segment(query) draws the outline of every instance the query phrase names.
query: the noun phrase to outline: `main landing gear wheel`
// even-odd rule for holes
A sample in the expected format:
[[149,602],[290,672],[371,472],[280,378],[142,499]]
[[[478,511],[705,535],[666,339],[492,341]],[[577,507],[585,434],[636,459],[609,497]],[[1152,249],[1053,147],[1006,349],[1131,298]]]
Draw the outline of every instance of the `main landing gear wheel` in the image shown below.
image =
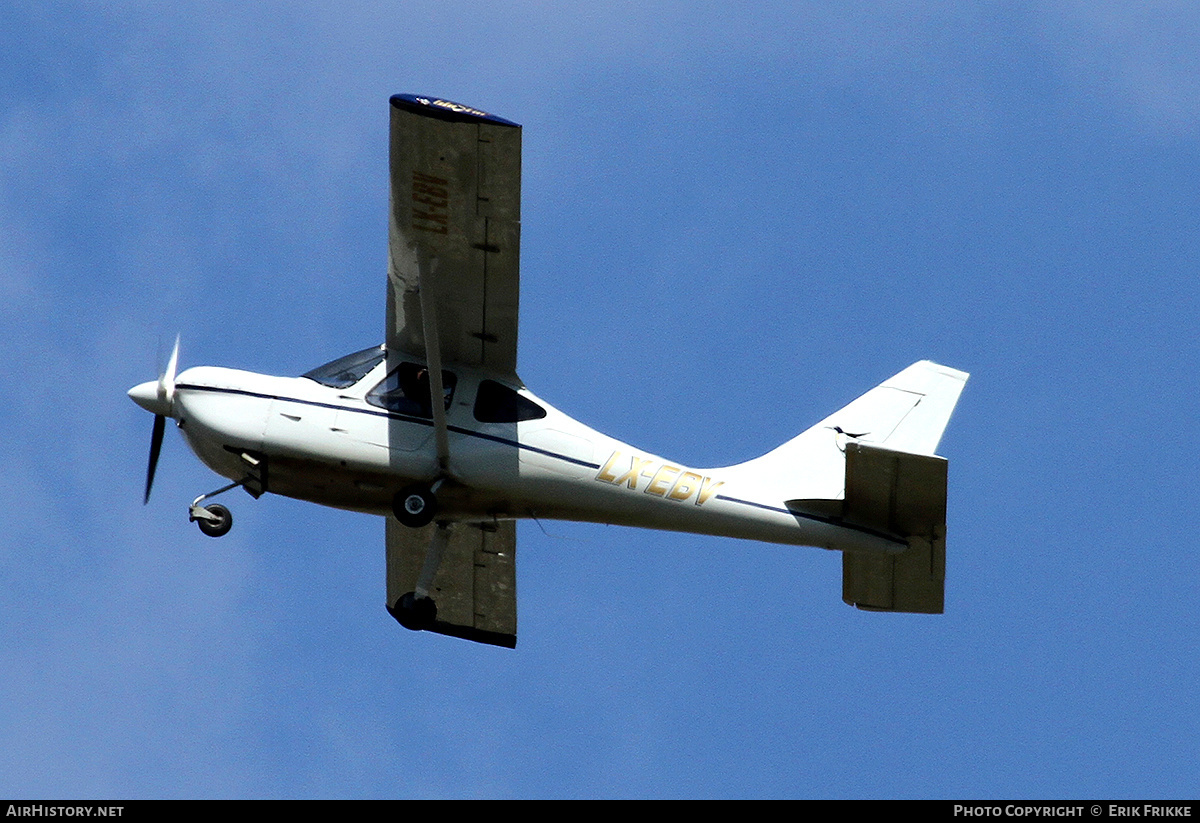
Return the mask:
[[432,522],[437,510],[437,501],[432,491],[423,486],[412,486],[397,493],[393,500],[393,511],[398,521],[404,525],[413,528],[420,528]]
[[437,610],[435,602],[431,598],[418,596],[413,592],[408,592],[397,601],[395,608],[390,610],[397,621],[404,627],[411,630],[417,631],[429,628],[436,620]]
[[232,526],[232,514],[227,508],[220,504],[212,504],[206,507],[202,507],[201,512],[206,512],[210,517],[199,516],[195,517],[198,526],[205,535],[212,537],[221,537],[228,533]]

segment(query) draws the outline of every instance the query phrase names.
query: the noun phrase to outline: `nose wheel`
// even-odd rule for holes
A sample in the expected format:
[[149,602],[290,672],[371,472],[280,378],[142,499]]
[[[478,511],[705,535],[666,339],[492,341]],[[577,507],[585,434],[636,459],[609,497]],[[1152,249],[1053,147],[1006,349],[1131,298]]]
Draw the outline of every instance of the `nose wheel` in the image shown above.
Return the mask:
[[231,530],[233,521],[232,515],[228,508],[220,504],[199,505],[202,501],[243,485],[241,482],[235,482],[216,491],[200,496],[193,501],[189,509],[189,521],[196,522],[202,533],[210,537],[222,537]]
[[222,537],[231,530],[233,520],[231,512],[221,504],[212,504],[205,507],[198,507],[192,512],[191,517],[197,524],[202,533],[211,537]]

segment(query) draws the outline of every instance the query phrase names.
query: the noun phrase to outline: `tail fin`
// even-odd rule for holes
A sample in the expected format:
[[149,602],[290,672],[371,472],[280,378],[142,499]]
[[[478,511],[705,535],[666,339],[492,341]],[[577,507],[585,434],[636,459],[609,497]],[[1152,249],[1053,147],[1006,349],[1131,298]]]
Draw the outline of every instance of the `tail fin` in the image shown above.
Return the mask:
[[[873,398],[885,391],[901,395],[912,401],[908,409],[889,432],[886,431],[888,422],[882,415],[877,424],[879,440],[874,432],[859,439],[895,450],[919,454],[934,454],[969,375],[963,372],[928,361],[921,361],[909,367],[867,394],[862,399]],[[888,407],[890,401],[882,398],[881,410]]]
[[793,439],[761,457],[726,469],[725,473],[768,484],[784,492],[787,499],[841,499],[845,486],[845,449],[847,443],[855,441],[903,452],[930,455],[934,454],[968,377],[968,373],[927,361],[920,361],[908,367]]
[[833,520],[847,526],[891,535],[907,547],[894,554],[843,552],[843,601],[868,610],[931,613],[942,613],[944,602],[946,490],[946,461],[934,453],[968,377],[967,373],[922,360],[897,374],[790,441],[762,457],[724,470],[727,476],[758,487],[770,498],[782,497],[792,512]]

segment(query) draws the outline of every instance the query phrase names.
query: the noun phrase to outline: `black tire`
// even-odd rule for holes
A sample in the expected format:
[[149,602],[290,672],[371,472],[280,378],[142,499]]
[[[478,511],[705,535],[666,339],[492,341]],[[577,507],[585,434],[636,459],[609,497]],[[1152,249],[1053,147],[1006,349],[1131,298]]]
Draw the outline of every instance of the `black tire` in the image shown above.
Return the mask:
[[233,521],[231,512],[221,504],[212,504],[203,508],[211,514],[217,517],[217,521],[200,518],[196,520],[198,526],[205,535],[212,537],[222,537],[231,530]]
[[420,528],[432,522],[437,512],[437,499],[428,488],[423,486],[412,486],[401,491],[393,498],[393,512],[398,521],[404,525],[413,528]]
[[417,631],[426,629],[433,625],[436,620],[437,611],[435,602],[430,597],[418,597],[413,591],[403,595],[397,602],[394,608],[388,610],[402,626],[410,630]]

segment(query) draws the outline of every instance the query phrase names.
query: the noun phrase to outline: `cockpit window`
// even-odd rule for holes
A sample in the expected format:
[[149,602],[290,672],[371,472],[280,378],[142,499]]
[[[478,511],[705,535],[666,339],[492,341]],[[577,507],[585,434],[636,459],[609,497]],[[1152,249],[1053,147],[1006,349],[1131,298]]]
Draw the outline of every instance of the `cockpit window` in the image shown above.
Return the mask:
[[345,389],[357,383],[377,365],[387,356],[383,346],[376,346],[340,358],[303,374],[302,377],[308,378],[326,386],[339,389]]
[[[405,361],[367,394],[366,399],[369,403],[398,413],[429,418],[432,414],[430,381],[427,366]],[[450,407],[456,383],[456,375],[447,371],[442,371],[442,379],[445,409]]]
[[482,380],[480,384],[474,408],[474,416],[479,422],[490,423],[509,423],[543,418],[547,413],[542,407],[508,387],[491,380]]

